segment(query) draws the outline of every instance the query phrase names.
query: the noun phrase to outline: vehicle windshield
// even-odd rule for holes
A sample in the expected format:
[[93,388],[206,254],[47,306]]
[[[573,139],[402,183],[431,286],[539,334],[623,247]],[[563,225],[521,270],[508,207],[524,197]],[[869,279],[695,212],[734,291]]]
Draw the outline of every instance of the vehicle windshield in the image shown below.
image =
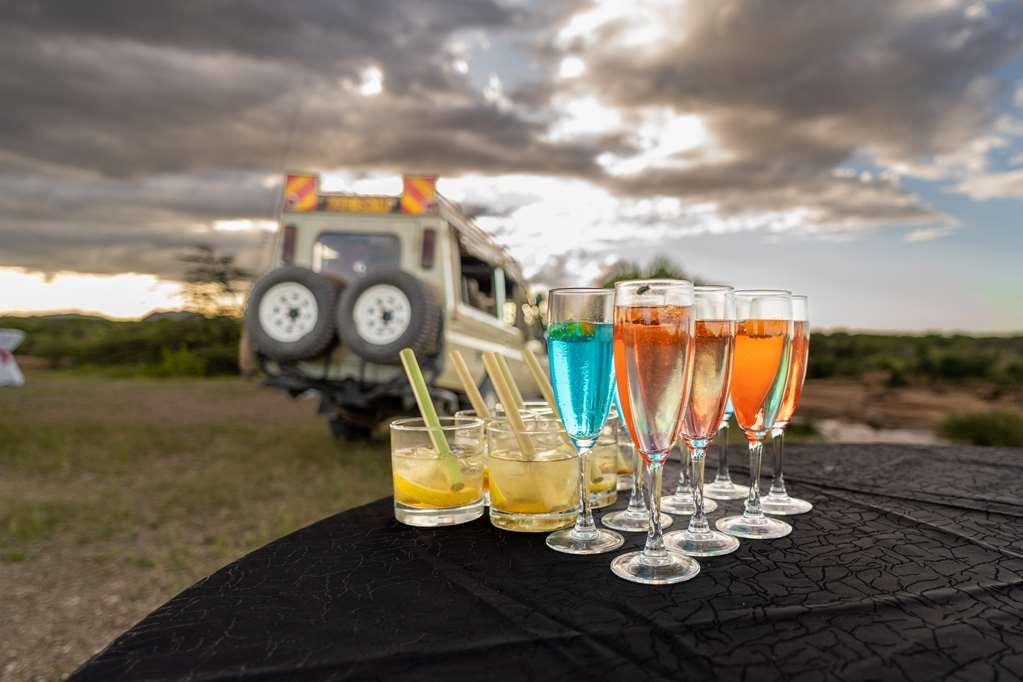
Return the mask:
[[313,249],[313,267],[315,271],[336,276],[349,282],[375,270],[400,266],[400,243],[397,236],[384,234],[368,234],[341,232],[328,232],[320,235]]

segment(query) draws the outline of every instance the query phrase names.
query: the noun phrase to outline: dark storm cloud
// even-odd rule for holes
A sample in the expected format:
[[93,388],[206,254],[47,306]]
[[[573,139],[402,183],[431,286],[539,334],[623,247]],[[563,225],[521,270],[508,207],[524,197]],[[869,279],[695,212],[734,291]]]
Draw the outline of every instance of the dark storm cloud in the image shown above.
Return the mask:
[[574,54],[586,60],[588,72],[571,86],[581,92],[599,92],[603,99],[629,111],[657,105],[700,115],[726,159],[699,159],[684,170],[660,171],[610,181],[613,187],[627,193],[664,194],[714,200],[743,194],[777,207],[811,205],[838,220],[860,217],[869,223],[884,219],[935,217],[929,207],[906,205],[912,197],[891,184],[849,183],[829,176],[832,168],[860,152],[884,165],[897,164],[909,169],[931,163],[936,156],[957,151],[992,128],[1001,86],[989,73],[1019,52],[1023,39],[1023,3],[922,3],[915,0],[844,3],[769,1],[760,2],[686,3],[660,45],[622,46],[636,26],[633,15],[618,17],[563,42],[555,57]]
[[[510,29],[526,21],[520,11],[486,0],[444,0],[415,5],[395,2],[93,3],[33,2],[4,4],[0,12],[0,61],[13,67],[0,72],[0,106],[1,265],[116,271],[146,269],[166,274],[169,268],[154,266],[161,256],[140,254],[196,239],[192,228],[220,217],[271,217],[274,188],[246,186],[242,179],[282,172],[283,167],[428,168],[454,173],[470,168],[495,173],[519,170],[574,174],[592,171],[595,148],[585,145],[554,145],[543,141],[544,122],[523,117],[486,98],[454,69],[448,41],[460,31]],[[360,94],[368,69],[378,70],[383,89],[373,97]],[[117,233],[128,248],[121,253],[109,248]],[[229,239],[224,234],[209,234],[211,240]]]
[[[991,127],[997,84],[989,74],[1017,50],[1023,37],[1023,5],[1003,2],[989,9],[950,2],[681,2],[663,17],[660,43],[622,46],[638,10],[556,43],[551,36],[589,6],[582,2],[530,5],[493,0],[240,2],[33,1],[0,4],[0,261],[0,265],[99,272],[142,271],[173,277],[178,271],[171,255],[189,242],[212,241],[254,260],[262,235],[209,231],[214,219],[270,219],[282,168],[429,169],[445,174],[541,174],[589,179],[625,197],[667,196],[714,204],[722,214],[803,210],[812,229],[839,231],[887,225],[949,221],[890,178],[836,176],[834,168],[859,153],[884,164],[926,165],[934,156],[956,151]],[[596,160],[603,152],[628,158],[640,146],[631,133],[650,106],[701,116],[713,146],[680,152],[670,165],[629,175],[609,175]],[[544,69],[499,96],[485,94],[454,66],[458,54],[451,41],[469,31],[518,35]],[[569,138],[549,136],[561,98],[592,94],[621,111],[627,124],[620,130]],[[577,55],[588,64],[583,77],[561,81],[553,75],[562,56]],[[373,95],[374,68],[380,70],[380,92]]]
[[138,179],[103,179],[61,181],[35,176],[0,176],[0,265],[13,265],[46,272],[65,270],[106,274],[128,271],[150,273],[172,279],[179,277],[181,268],[176,256],[193,244],[204,243],[237,255],[239,262],[248,267],[257,267],[266,237],[258,233],[211,231],[206,228],[211,220],[266,219],[277,196],[276,188],[264,175],[236,172],[211,172],[192,175],[147,177]]

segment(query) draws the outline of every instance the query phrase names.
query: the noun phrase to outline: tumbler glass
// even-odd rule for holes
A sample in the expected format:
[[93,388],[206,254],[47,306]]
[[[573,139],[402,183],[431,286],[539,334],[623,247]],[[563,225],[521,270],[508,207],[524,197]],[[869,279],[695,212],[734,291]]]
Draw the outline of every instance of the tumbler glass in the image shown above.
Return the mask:
[[484,423],[480,418],[440,418],[440,427],[450,447],[451,453],[438,454],[432,443],[429,428],[421,418],[399,419],[391,422],[391,455],[395,518],[406,525],[430,527],[453,525],[471,521],[482,516],[484,509]]

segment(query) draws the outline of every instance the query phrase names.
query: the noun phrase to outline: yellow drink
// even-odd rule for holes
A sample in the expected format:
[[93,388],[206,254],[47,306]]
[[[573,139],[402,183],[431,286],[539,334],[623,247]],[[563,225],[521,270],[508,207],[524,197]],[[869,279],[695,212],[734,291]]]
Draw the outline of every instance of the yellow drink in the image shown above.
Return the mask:
[[591,496],[591,503],[594,508],[601,508],[613,504],[617,499],[618,446],[613,437],[607,439],[603,434],[590,453],[589,467],[590,471],[587,486]]
[[493,525],[508,530],[530,532],[545,532],[570,526],[574,520],[578,503],[578,460],[575,452],[566,447],[538,451],[534,459],[525,460],[518,449],[492,450],[489,454],[490,497],[491,501],[490,515]]
[[423,447],[414,447],[392,451],[392,470],[395,502],[405,506],[424,509],[438,509],[460,507],[481,500],[484,488],[483,467],[483,452],[461,453],[458,458],[462,476],[462,486],[456,490],[452,488],[435,450]]

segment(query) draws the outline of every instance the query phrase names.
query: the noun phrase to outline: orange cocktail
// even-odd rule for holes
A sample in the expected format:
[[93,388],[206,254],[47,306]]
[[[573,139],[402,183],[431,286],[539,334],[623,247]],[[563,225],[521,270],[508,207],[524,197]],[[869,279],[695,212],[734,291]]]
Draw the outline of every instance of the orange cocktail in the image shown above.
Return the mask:
[[765,432],[772,426],[783,396],[786,383],[785,379],[779,380],[780,373],[787,377],[790,320],[750,319],[740,321],[737,326],[730,393],[737,420],[741,428],[748,434],[752,432]]
[[718,530],[741,538],[762,539],[783,537],[791,532],[792,527],[785,522],[765,516],[761,504],[759,486],[764,438],[772,431],[785,394],[790,370],[793,311],[791,292],[781,290],[744,290],[735,292],[737,326],[730,391],[735,415],[746,436],[749,448],[751,483],[743,514],[720,519],[715,523]]
[[808,322],[798,320],[793,322],[793,331],[788,379],[782,402],[775,420],[774,428],[783,428],[787,426],[798,406],[804,383],[807,367],[809,347],[809,331]]
[[762,507],[766,513],[780,515],[794,515],[809,512],[814,507],[809,501],[792,497],[787,492],[783,473],[784,459],[784,432],[798,406],[803,388],[807,367],[810,335],[808,315],[808,302],[806,296],[792,296],[793,318],[793,332],[791,358],[785,391],[772,431],[772,442],[774,458],[772,483],[769,493],[762,501]]

